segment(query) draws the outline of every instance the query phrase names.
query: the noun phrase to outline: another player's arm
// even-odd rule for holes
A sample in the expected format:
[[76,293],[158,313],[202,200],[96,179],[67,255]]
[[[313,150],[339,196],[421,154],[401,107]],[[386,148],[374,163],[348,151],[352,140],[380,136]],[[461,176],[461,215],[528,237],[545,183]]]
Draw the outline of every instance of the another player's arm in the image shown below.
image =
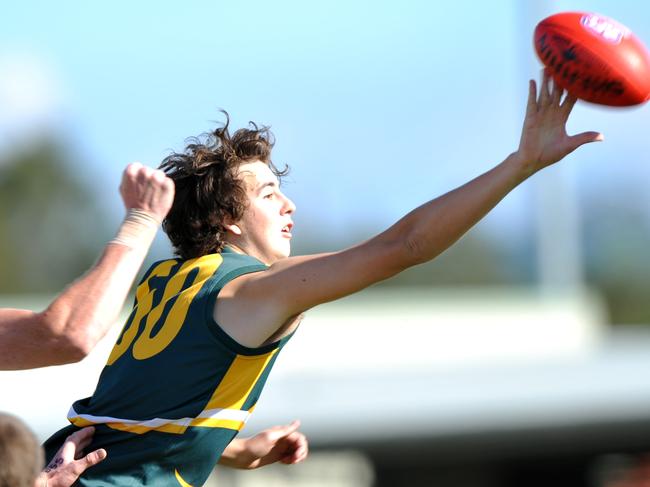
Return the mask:
[[159,224],[167,213],[173,200],[174,189],[173,182],[161,172],[138,164],[131,164],[125,169],[120,190],[127,211],[127,217],[121,226],[116,239],[107,244],[97,262],[87,273],[65,290],[41,313],[16,309],[0,309],[0,370],[16,370],[75,362],[85,357],[117,318],[132,284],[153,240]]
[[581,145],[602,139],[602,135],[596,132],[587,132],[569,137],[566,132],[566,123],[576,99],[568,95],[562,102],[562,92],[556,87],[550,92],[548,78],[545,74],[538,98],[535,81],[530,82],[528,103],[519,148],[493,169],[464,185],[413,210],[386,231],[366,242],[340,252],[284,259],[272,265],[267,271],[243,276],[229,283],[221,293],[217,319],[236,339],[249,346],[260,345],[291,317],[316,305],[351,294],[379,281],[390,277],[411,266],[431,260],[455,242],[484,216],[515,187],[537,171],[560,160]]
[[219,460],[220,464],[228,467],[240,469],[253,469],[277,462],[285,464],[295,464],[304,460],[308,454],[308,443],[306,438],[298,429],[300,425],[300,421],[295,421],[290,424],[269,428],[250,438],[235,439],[227,446]]

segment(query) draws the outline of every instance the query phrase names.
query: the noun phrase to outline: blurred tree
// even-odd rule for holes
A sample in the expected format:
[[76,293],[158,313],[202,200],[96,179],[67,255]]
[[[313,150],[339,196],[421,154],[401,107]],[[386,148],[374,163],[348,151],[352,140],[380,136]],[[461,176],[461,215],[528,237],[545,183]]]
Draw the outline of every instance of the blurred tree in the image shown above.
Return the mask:
[[109,234],[102,226],[107,217],[93,197],[92,191],[81,176],[87,169],[87,165],[75,163],[61,142],[45,137],[25,147],[0,154],[0,261],[0,293],[53,292],[58,291],[84,272],[97,256],[98,250]]
[[648,296],[650,289],[650,260],[647,256],[650,245],[650,224],[645,206],[647,192],[643,186],[643,181],[627,183],[626,187],[619,187],[609,195],[603,191],[589,198],[583,205],[588,209],[584,211],[584,240],[587,281],[590,286],[602,292],[609,306],[611,322],[615,324],[633,323],[650,324],[650,300]]
[[[586,284],[604,297],[612,324],[650,324],[650,260],[647,255],[650,244],[650,214],[643,202],[648,200],[642,180],[622,188],[618,186],[610,195],[602,191],[582,198],[582,230],[584,251]],[[509,236],[488,234],[476,227],[457,243],[433,261],[410,269],[378,285],[383,286],[534,286],[536,282],[535,235],[524,236],[516,246],[505,244]],[[346,234],[346,241],[336,241],[315,224],[298,226],[303,235],[296,240],[295,253],[306,254],[340,249],[366,239],[378,232],[377,228],[364,230],[357,225],[355,234]]]
[[[381,286],[453,286],[530,285],[534,284],[535,261],[532,257],[533,239],[522,248],[512,249],[506,248],[495,239],[478,229],[474,229],[464,236],[454,245],[434,260],[407,270],[394,277],[379,284]],[[294,254],[299,255],[338,250],[365,240],[379,231],[375,229],[364,231],[357,226],[355,235],[347,234],[345,243],[328,237],[329,233],[312,224],[309,229],[301,228],[301,236],[293,247]]]
[[472,230],[455,244],[431,262],[411,268],[380,285],[428,285],[449,287],[458,286],[504,286],[529,285],[533,284],[534,269],[532,260],[528,261],[516,258],[492,239],[478,230]]

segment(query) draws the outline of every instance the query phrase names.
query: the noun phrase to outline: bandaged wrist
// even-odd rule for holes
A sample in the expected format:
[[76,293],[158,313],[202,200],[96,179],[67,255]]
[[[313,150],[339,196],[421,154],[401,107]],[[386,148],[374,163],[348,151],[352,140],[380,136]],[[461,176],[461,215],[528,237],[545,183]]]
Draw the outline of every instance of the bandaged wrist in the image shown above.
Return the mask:
[[150,214],[145,211],[137,209],[129,209],[125,218],[117,233],[116,237],[108,243],[123,245],[135,249],[148,249],[154,238],[160,222]]

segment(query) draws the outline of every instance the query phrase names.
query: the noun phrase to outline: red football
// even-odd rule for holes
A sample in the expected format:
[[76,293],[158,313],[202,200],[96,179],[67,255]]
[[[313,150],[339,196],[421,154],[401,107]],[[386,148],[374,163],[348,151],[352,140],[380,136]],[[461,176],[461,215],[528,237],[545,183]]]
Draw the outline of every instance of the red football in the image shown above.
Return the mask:
[[575,12],[563,12],[551,16],[541,21],[535,29],[534,42],[537,54],[558,85],[577,97],[593,103],[614,106],[627,106],[645,103],[650,97],[650,55],[641,41],[627,28],[614,20],[598,14]]

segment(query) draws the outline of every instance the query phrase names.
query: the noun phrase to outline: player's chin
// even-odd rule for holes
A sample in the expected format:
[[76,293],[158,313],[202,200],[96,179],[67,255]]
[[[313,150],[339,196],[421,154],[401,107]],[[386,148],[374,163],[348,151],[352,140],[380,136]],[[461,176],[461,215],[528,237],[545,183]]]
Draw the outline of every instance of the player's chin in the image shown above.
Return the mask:
[[289,257],[291,252],[291,248],[289,241],[283,242],[283,245],[276,246],[276,250],[275,254],[278,259],[283,259]]

